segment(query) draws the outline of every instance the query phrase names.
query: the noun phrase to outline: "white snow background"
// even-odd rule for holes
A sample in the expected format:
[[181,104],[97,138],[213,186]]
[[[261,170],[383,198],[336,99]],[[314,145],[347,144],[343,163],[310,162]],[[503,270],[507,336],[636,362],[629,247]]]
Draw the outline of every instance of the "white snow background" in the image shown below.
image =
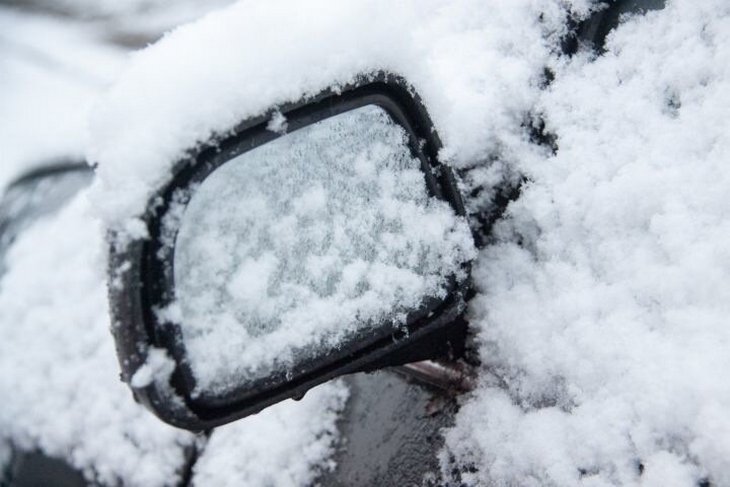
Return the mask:
[[[175,31],[138,55],[92,116],[89,156],[101,165],[92,203],[108,225],[131,228],[150,192],[177,158],[196,144],[275,103],[293,100],[371,69],[388,69],[407,76],[422,96],[446,145],[443,156],[465,170],[465,191],[521,174],[529,181],[473,267],[478,294],[468,312],[484,360],[478,389],[464,400],[455,427],[445,433],[444,473],[455,464],[470,467],[460,480],[469,485],[695,485],[701,479],[730,486],[730,360],[730,199],[725,195],[730,184],[730,6],[720,0],[670,0],[664,10],[628,19],[610,37],[606,54],[562,57],[557,48],[569,8],[578,16],[587,15],[588,3],[541,0],[429,2],[242,2]],[[83,195],[51,222],[38,226],[15,245],[13,267],[2,280],[0,392],[16,413],[0,412],[0,432],[58,453],[72,447],[88,455],[70,456],[78,466],[113,465],[108,477],[139,474],[118,461],[103,463],[113,441],[91,443],[95,430],[78,411],[63,407],[79,402],[73,385],[48,394],[51,361],[23,359],[37,353],[80,364],[61,376],[71,384],[86,384],[88,368],[105,377],[93,383],[110,408],[127,408],[147,423],[118,382],[102,296],[103,268],[99,261],[58,266],[51,228],[92,228]],[[241,455],[202,462],[198,476],[235,470],[253,486],[267,483]],[[538,112],[557,139],[557,154],[530,142],[524,122]],[[38,401],[54,401],[64,413],[49,428],[24,419],[41,410]],[[63,328],[87,322],[100,358],[92,363],[75,333]],[[278,420],[273,412],[226,427],[272,429]],[[309,483],[315,470],[307,467],[286,477],[294,486]],[[38,284],[7,284],[35,274],[50,274],[39,295]],[[341,390],[323,390],[320,404],[336,410]],[[123,421],[101,413],[97,413],[115,439]],[[166,462],[150,462],[161,469],[138,483],[163,483]],[[468,202],[473,211],[489,207],[489,189]],[[65,295],[76,293],[94,302],[71,308]],[[167,432],[172,456],[188,439]],[[237,434],[209,442],[226,452]],[[290,431],[313,434],[294,414]],[[549,65],[556,79],[543,89],[542,72]],[[320,431],[331,431],[331,412],[321,415]],[[101,240],[81,239],[93,255]],[[62,425],[74,425],[75,435],[62,436]],[[308,465],[327,457],[326,444]],[[57,335],[32,332],[57,327]],[[40,262],[59,270],[43,273]],[[159,439],[149,427],[141,434]],[[305,406],[285,404],[292,412]]]

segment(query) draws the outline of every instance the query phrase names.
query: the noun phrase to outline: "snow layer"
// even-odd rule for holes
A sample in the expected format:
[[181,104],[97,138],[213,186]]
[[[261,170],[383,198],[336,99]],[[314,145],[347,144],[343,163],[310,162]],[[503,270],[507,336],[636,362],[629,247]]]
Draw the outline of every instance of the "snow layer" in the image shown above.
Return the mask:
[[[316,123],[230,160],[197,186],[183,213],[175,249],[176,310],[188,357],[200,389],[221,391],[244,381],[267,377],[273,369],[290,369],[294,360],[310,359],[339,347],[345,338],[368,327],[403,324],[404,315],[427,298],[445,298],[448,277],[466,278],[462,266],[476,255],[466,219],[456,216],[448,203],[428,195],[420,161],[412,157],[404,130],[393,122],[382,108],[368,106]],[[173,208],[167,214],[176,215],[181,211]]]
[[[508,158],[516,156],[512,146],[524,147],[521,126],[538,93],[533,87],[539,82],[550,48],[565,30],[565,3],[551,0],[523,0],[512,2],[469,0],[451,2],[439,0],[363,1],[338,2],[331,0],[304,2],[276,0],[269,2],[243,1],[172,32],[158,43],[136,55],[129,69],[95,111],[90,159],[100,162],[98,204],[107,224],[119,230],[139,228],[133,219],[141,215],[152,193],[164,181],[172,165],[188,151],[216,134],[224,134],[240,121],[263,113],[270,107],[317,93],[332,84],[352,81],[356,75],[384,69],[407,77],[424,99],[446,145],[444,155],[457,165],[467,165],[500,151]],[[493,170],[474,179],[498,178]],[[585,11],[585,2],[575,1],[576,10]]]
[[478,333],[484,365],[481,386],[458,415],[456,428],[447,434],[448,447],[459,462],[479,469],[465,476],[466,484],[533,485],[695,485],[705,477],[715,485],[730,485],[730,279],[730,122],[730,9],[725,1],[671,1],[665,10],[627,21],[610,39],[607,53],[595,59],[582,55],[558,69],[556,80],[540,102],[549,129],[558,135],[558,153],[552,158],[519,167],[531,179],[498,231],[498,242],[482,252],[474,273],[481,292],[469,311]]
[[193,486],[272,486],[291,487],[311,485],[318,474],[331,470],[335,465],[328,459],[332,454],[338,437],[336,426],[339,411],[344,407],[347,397],[347,389],[343,383],[336,381],[314,388],[299,402],[288,400],[249,418],[216,429],[206,447],[205,453],[194,466]]
[[183,447],[191,443],[193,436],[166,426],[134,402],[127,386],[119,381],[118,366],[110,334],[105,282],[102,233],[99,223],[90,217],[88,200],[84,193],[70,203],[57,217],[40,221],[21,234],[6,256],[8,267],[0,282],[0,395],[3,399],[0,411],[0,442],[10,441],[24,449],[40,448],[48,455],[66,459],[92,479],[110,485],[122,480],[128,485],[169,485],[179,479],[177,470],[183,465]]

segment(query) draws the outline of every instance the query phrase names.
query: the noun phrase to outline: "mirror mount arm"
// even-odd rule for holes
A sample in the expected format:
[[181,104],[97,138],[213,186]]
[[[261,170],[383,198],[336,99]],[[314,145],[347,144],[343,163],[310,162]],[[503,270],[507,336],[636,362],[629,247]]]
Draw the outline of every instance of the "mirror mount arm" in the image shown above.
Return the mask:
[[475,388],[476,382],[476,375],[475,370],[472,366],[461,360],[454,361],[436,360],[423,360],[425,361],[415,362],[395,367],[392,370],[397,373],[423,384],[429,385],[447,393],[452,393],[457,394],[471,391]]
[[457,315],[449,325],[433,331],[410,342],[398,351],[372,363],[361,371],[366,372],[371,372],[379,369],[391,367],[406,367],[409,371],[414,363],[437,360],[445,363],[457,361],[463,357],[466,347],[466,339],[468,331],[468,324],[462,315]]

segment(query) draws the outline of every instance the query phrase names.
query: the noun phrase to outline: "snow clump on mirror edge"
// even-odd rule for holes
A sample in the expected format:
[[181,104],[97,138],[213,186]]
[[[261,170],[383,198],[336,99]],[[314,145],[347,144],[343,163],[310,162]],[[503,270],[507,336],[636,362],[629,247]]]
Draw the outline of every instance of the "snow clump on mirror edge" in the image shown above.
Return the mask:
[[[473,165],[497,150],[509,157],[526,155],[522,129],[531,106],[536,100],[545,62],[567,29],[568,5],[576,15],[586,15],[588,1],[522,0],[505,4],[496,1],[468,0],[349,1],[315,0],[304,3],[287,0],[267,2],[243,1],[176,29],[152,46],[135,54],[130,67],[98,105],[91,118],[90,160],[99,163],[98,207],[107,225],[127,236],[138,237],[146,233],[139,220],[147,204],[177,162],[213,136],[225,136],[241,121],[265,114],[271,108],[353,82],[358,76],[384,70],[405,77],[422,97],[445,145],[442,156],[456,166]],[[499,179],[501,163],[490,169],[482,167],[466,184]]]

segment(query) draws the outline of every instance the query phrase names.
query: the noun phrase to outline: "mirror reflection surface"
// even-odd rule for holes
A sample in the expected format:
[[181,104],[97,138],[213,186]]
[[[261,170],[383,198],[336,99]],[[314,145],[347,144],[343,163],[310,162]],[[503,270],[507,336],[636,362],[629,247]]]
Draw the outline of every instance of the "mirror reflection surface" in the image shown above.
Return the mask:
[[406,132],[380,107],[366,106],[319,122],[283,136],[226,162],[194,189],[187,205],[181,200],[167,212],[181,219],[175,243],[174,266],[175,302],[161,313],[164,320],[177,322],[182,333],[188,363],[197,384],[194,393],[224,393],[249,381],[265,378],[275,371],[292,371],[298,362],[331,352],[352,335],[378,326],[402,327],[407,313],[428,297],[444,298],[449,275],[461,276],[461,265],[473,257],[474,249],[468,225],[446,202],[429,196],[420,163],[409,151]]

